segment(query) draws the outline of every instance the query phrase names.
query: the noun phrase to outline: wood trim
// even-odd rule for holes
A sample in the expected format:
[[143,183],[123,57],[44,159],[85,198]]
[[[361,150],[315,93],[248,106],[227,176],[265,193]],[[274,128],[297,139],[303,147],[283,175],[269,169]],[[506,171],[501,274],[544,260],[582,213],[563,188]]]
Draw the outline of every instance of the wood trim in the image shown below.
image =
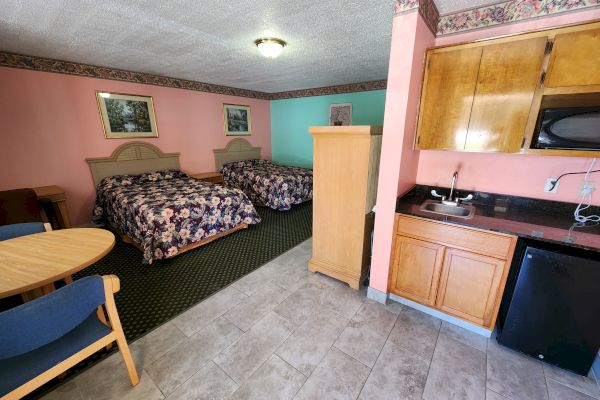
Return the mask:
[[324,135],[328,135],[328,137],[336,137],[336,138],[353,135],[363,135],[367,136],[378,135],[382,135],[383,131],[383,126],[361,125],[354,125],[352,126],[313,126],[309,127],[309,131],[311,135],[316,136]]
[[86,158],[86,161],[90,168],[95,188],[97,187],[101,180],[109,176],[122,175],[136,175],[158,170],[173,169],[180,170],[179,153],[164,153],[157,147],[147,142],[133,141],[118,146],[109,157]]
[[509,257],[511,247],[515,237],[507,234],[481,229],[446,223],[413,216],[404,215],[400,215],[396,233],[401,235],[441,244],[446,246],[497,258],[505,260]]
[[215,149],[213,150],[215,161],[215,166],[217,171],[220,171],[223,165],[232,162],[242,161],[254,159],[261,159],[261,147],[255,147],[247,140],[243,138],[236,138],[229,141],[225,147],[221,149]]
[[[218,233],[214,235],[201,240],[190,244],[178,249],[177,255],[181,254],[188,251],[204,245],[209,243],[215,240],[240,230],[248,228],[248,224],[240,224],[228,230]],[[132,245],[142,252],[144,251],[140,244],[117,227],[111,224],[110,227],[114,232],[116,232],[123,241],[124,242]]]

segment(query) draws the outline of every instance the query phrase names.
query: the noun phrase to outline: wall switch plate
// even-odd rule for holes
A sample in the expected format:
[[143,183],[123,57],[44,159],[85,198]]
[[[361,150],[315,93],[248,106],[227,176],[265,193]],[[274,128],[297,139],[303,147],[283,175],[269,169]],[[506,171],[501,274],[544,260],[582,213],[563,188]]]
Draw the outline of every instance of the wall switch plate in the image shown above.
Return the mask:
[[549,193],[557,193],[559,183],[558,181],[552,190],[549,190],[557,179],[552,177],[550,177],[546,179],[545,187],[544,188],[544,192]]
[[579,197],[583,197],[592,193],[595,189],[595,182],[593,181],[582,181],[579,193]]

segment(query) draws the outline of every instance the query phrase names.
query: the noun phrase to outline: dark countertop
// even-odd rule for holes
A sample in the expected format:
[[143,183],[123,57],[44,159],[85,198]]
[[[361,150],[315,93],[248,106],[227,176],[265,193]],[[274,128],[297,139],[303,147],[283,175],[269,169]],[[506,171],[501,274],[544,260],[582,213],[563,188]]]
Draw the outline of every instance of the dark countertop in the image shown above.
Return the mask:
[[[435,189],[440,194],[446,195],[450,192],[448,188],[416,185],[412,190],[397,199],[396,208],[397,213],[421,217],[456,224],[516,235],[520,237],[561,244],[600,252],[600,224],[590,223],[584,226],[575,223],[573,214],[577,204],[558,202],[482,192],[476,192],[458,189],[455,193],[462,197],[473,193],[474,199],[466,204],[472,204],[476,210],[472,219],[449,217],[419,210],[420,206],[425,200],[432,199],[431,190]],[[584,215],[596,214],[600,215],[600,207],[591,207],[583,211]]]

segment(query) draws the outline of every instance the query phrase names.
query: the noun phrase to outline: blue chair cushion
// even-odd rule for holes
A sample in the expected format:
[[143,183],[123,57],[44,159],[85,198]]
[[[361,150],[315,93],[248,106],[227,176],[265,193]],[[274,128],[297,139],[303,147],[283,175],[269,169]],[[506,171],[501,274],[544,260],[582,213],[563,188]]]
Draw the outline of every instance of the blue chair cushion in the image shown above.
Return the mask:
[[107,335],[112,331],[99,320],[95,311],[94,311],[79,325],[62,337],[44,346],[27,353],[11,358],[0,359],[0,397],[10,392],[78,352]]
[[0,359],[6,359],[27,353],[54,341],[71,331],[80,324],[101,305],[105,303],[105,297],[103,279],[98,276],[89,276],[77,280],[72,283],[46,295],[16,307],[0,313]]
[[0,226],[0,241],[2,241],[32,234],[38,233],[45,232],[45,228],[43,222],[31,222],[29,223],[23,223],[8,225]]

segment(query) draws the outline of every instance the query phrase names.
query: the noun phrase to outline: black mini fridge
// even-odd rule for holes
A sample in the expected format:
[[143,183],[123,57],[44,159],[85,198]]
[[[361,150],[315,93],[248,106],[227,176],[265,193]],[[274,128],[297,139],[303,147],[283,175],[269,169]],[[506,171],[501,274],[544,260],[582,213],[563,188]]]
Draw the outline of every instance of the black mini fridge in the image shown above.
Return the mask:
[[501,307],[498,322],[497,340],[500,344],[525,353],[562,368],[570,370],[581,375],[587,375],[600,345],[600,258],[596,252],[583,251],[566,246],[557,245],[534,241],[522,241],[515,256]]

